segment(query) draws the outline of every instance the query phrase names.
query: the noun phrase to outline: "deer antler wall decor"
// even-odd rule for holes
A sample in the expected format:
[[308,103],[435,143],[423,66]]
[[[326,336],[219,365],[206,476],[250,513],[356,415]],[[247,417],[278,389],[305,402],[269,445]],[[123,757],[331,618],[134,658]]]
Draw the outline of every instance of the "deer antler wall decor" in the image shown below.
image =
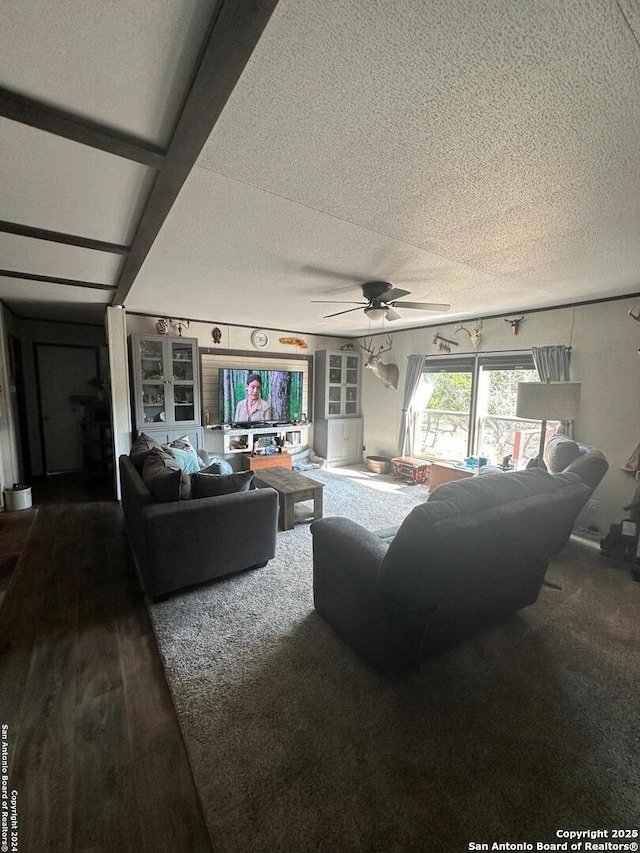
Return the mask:
[[368,343],[366,337],[364,340],[364,345],[358,344],[369,355],[365,362],[365,367],[371,370],[382,382],[385,388],[397,389],[399,373],[397,365],[389,363],[389,364],[382,363],[380,359],[381,353],[389,351],[392,347],[392,337],[388,335],[384,343],[374,349],[372,341]]
[[472,344],[474,352],[477,351],[481,340],[483,327],[482,320],[478,319],[472,329],[470,329],[464,326],[461,321],[459,323],[455,330],[455,334],[461,331],[465,331],[468,335]]
[[439,352],[444,352],[451,353],[451,345],[458,346],[460,342],[449,339],[442,337],[438,331],[434,336],[433,341],[434,344],[438,344]]
[[183,329],[189,329],[190,325],[190,321],[188,320],[174,319],[176,320],[170,320],[171,327],[176,329],[178,336],[182,336]]

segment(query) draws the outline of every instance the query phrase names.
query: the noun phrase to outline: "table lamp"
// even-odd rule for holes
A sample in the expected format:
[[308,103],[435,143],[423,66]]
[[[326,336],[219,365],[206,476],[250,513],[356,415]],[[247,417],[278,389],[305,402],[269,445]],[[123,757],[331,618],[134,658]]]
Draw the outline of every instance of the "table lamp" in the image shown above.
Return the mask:
[[550,382],[518,382],[516,410],[516,416],[525,419],[541,420],[541,430],[539,450],[539,460],[543,458],[547,420],[569,421],[573,420],[578,416],[580,404],[581,382],[552,381]]

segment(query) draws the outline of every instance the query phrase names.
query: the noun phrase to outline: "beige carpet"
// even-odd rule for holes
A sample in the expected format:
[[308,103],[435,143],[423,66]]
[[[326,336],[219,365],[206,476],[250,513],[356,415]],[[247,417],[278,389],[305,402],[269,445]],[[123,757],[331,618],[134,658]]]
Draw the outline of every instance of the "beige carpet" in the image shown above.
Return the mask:
[[[471,841],[554,841],[557,828],[615,828],[637,826],[640,798],[640,654],[640,587],[624,569],[601,555],[593,543],[572,539],[547,576],[562,589],[542,588],[538,603],[486,633],[424,664],[416,673],[395,680],[377,673],[354,654],[312,609],[311,537],[306,525],[278,535],[278,556],[266,568],[213,583],[150,607],[153,621],[215,850],[230,853],[322,851],[464,851]],[[360,483],[322,470],[311,474],[325,483],[325,515],[348,515],[374,530],[396,522],[425,497],[423,487],[400,487],[361,475]]]

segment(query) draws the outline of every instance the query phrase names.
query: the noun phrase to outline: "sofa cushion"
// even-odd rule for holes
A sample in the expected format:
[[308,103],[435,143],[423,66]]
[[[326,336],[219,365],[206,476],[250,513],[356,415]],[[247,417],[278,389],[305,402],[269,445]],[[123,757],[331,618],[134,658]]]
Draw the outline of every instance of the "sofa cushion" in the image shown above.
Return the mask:
[[565,470],[569,464],[583,452],[575,441],[564,435],[555,435],[547,442],[544,453],[544,457],[549,471],[556,473]]
[[193,447],[181,447],[170,444],[162,448],[167,452],[175,459],[182,471],[188,474],[194,473],[201,470],[200,460],[197,453]]
[[189,475],[182,471],[175,459],[159,447],[150,449],[146,456],[142,472],[142,479],[156,502],[161,503],[172,502],[182,500],[188,500],[191,496],[191,486]]
[[223,495],[246,491],[250,488],[254,475],[254,471],[245,471],[227,475],[200,472],[191,474],[192,498],[196,499]]
[[145,460],[147,455],[152,448],[156,448],[161,449],[161,444],[157,441],[144,433],[140,433],[133,443],[129,455],[130,460],[138,472],[142,472]]

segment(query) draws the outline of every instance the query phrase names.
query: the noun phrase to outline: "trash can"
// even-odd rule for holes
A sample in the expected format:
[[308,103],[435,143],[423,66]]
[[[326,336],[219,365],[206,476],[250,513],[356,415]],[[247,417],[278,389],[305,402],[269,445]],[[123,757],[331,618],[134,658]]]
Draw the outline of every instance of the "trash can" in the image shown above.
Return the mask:
[[31,487],[19,484],[15,484],[10,488],[4,488],[4,503],[6,511],[16,511],[32,508],[32,492]]

